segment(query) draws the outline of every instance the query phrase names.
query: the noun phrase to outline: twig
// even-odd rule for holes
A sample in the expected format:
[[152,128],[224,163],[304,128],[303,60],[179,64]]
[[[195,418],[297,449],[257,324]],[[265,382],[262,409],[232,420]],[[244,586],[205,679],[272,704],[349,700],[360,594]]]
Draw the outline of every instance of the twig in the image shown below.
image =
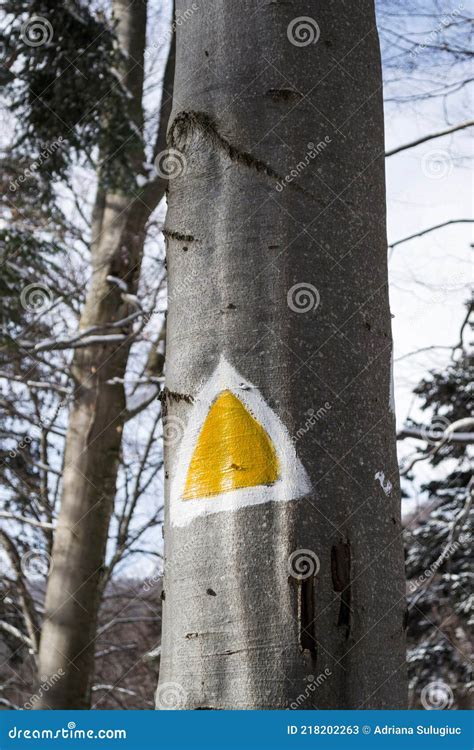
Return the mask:
[[386,152],[385,156],[389,157],[402,151],[407,150],[430,140],[432,140],[472,126],[474,125],[474,121],[471,120],[451,127],[436,133],[429,134],[413,141],[394,148]]
[[55,525],[47,522],[41,522],[36,520],[6,512],[0,511],[0,518],[9,520],[13,520],[19,523],[23,523],[28,524],[37,528],[48,530],[53,530],[57,527]]
[[425,229],[406,237],[392,243],[388,245],[389,249],[392,249],[401,244],[422,236],[443,227],[454,224],[467,223],[474,223],[474,219],[455,219],[447,221],[441,223]]

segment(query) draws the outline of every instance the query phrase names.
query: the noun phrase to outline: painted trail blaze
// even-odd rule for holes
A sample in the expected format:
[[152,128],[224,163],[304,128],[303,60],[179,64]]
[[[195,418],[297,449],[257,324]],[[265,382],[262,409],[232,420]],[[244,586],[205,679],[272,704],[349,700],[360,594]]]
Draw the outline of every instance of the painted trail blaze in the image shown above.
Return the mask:
[[243,378],[222,356],[215,371],[196,396],[177,454],[170,487],[170,523],[176,526],[185,526],[197,517],[269,502],[285,502],[297,499],[310,492],[311,485],[288,431],[277,414],[270,407],[254,385]]
[[279,477],[279,464],[275,448],[267,433],[236,396],[229,390],[225,390],[217,398],[212,405],[198,439],[188,471],[186,484],[183,496],[184,500],[214,496],[236,489],[273,484]]

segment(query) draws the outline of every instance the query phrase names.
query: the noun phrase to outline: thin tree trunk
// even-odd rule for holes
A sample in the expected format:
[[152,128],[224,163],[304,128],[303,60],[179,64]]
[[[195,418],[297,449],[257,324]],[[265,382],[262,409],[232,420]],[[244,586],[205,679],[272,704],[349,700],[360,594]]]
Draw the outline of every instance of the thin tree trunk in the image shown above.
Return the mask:
[[[123,384],[110,385],[109,380],[124,377],[131,342],[128,337],[124,342],[112,345],[102,344],[78,349],[74,355],[73,372],[76,384],[67,433],[61,506],[53,549],[40,645],[40,673],[43,679],[62,671],[63,677],[55,682],[35,708],[84,709],[89,707],[94,661],[94,643],[109,524],[114,502],[120,449],[125,413],[125,398]],[[125,281],[129,294],[136,294],[148,218],[163,196],[166,183],[162,176],[144,187],[138,198],[138,186],[133,193],[110,191],[99,185],[94,211],[91,253],[93,272],[79,328],[108,324],[124,318],[135,310],[123,301],[119,287],[106,279],[110,275]],[[146,3],[141,0],[115,0],[114,7],[119,42],[125,54],[125,84],[132,96],[130,115],[137,129],[143,131],[143,69],[146,34]],[[172,68],[169,63],[166,71],[160,127],[165,129]],[[127,156],[136,175],[143,170],[144,150],[131,145]],[[130,326],[125,326],[122,332],[130,334]]]
[[[166,457],[167,495],[165,538],[164,633],[157,707],[190,709],[397,708],[405,707],[404,581],[394,417],[389,406],[391,331],[387,283],[382,92],[379,48],[372,0],[355,3],[255,3],[245,0],[240,4],[208,2],[178,28],[175,99],[168,136],[186,168],[170,185],[167,220],[169,291],[166,387],[167,421],[183,438],[169,441]],[[263,432],[270,436],[259,487],[248,446],[264,445]],[[234,443],[232,411],[244,407],[260,426],[245,417]],[[247,455],[247,464],[232,461],[233,452]]]

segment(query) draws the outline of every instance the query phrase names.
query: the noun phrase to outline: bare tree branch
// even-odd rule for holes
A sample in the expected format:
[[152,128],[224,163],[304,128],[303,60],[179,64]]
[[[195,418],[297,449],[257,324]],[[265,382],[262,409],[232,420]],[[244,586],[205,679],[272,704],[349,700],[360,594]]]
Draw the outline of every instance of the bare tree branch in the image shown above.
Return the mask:
[[433,440],[439,436],[439,441],[434,445],[433,449],[426,452],[422,452],[417,454],[410,460],[409,464],[400,471],[400,476],[407,476],[415,464],[419,462],[427,459],[436,455],[445,444],[449,442],[456,442],[455,438],[460,435],[469,436],[469,443],[474,443],[474,433],[458,433],[457,430],[467,427],[474,427],[474,418],[469,418],[457,420],[448,426],[444,431],[440,432],[432,431],[429,427],[420,429],[420,434],[411,436],[427,441],[429,436]]
[[31,650],[33,650],[33,645],[31,639],[17,628],[9,623],[0,620],[0,629],[12,636],[17,640],[27,647]]
[[39,631],[38,618],[35,605],[26,583],[22,568],[22,561],[17,549],[11,537],[2,529],[0,529],[0,541],[6,552],[16,576],[16,583],[19,589],[23,615],[25,620],[26,627],[31,644],[32,650],[36,657],[38,651],[39,641]]
[[429,134],[413,141],[394,148],[386,152],[385,156],[389,157],[405,150],[407,150],[430,140],[436,139],[445,135],[465,129],[474,125],[474,121],[471,120],[451,127],[436,133]]
[[454,224],[467,223],[474,223],[474,219],[453,219],[425,229],[411,235],[389,244],[389,249],[392,249],[401,244],[422,236],[443,227]]
[[[429,428],[419,429],[409,428],[405,428],[397,433],[397,440],[402,440],[407,438],[411,438],[426,441],[427,432],[425,431]],[[450,436],[449,442],[465,444],[474,444],[474,432],[467,432],[465,433],[455,433]],[[440,431],[439,435],[441,439],[443,435]]]
[[22,523],[28,524],[37,528],[53,530],[55,529],[55,525],[50,523],[37,521],[26,517],[13,514],[1,511],[0,514],[0,518],[17,521],[17,522]]

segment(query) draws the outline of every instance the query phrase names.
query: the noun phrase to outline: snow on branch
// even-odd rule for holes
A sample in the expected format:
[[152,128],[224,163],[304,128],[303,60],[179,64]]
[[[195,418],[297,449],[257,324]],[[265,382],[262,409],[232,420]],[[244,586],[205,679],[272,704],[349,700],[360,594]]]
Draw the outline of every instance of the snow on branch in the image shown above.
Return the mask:
[[31,639],[17,628],[9,623],[4,621],[0,621],[0,630],[12,636],[24,645],[28,647],[29,650],[33,650],[33,645]]
[[[425,441],[437,439],[439,436],[439,441],[434,445],[433,449],[425,453],[418,453],[411,459],[409,463],[400,473],[401,476],[405,476],[410,472],[414,465],[420,461],[425,460],[437,454],[443,446],[450,442],[463,442],[467,444],[474,443],[474,432],[461,433],[459,430],[470,427],[474,427],[474,418],[467,417],[456,421],[451,424],[443,431],[436,432],[426,427],[418,428],[414,430],[410,428],[405,429],[397,434],[397,439],[403,439],[406,437],[412,437]],[[455,440],[460,437],[465,439]]]
[[23,523],[28,524],[34,527],[39,528],[46,530],[53,530],[57,527],[55,525],[47,522],[43,522],[6,512],[0,511],[0,518],[15,521],[19,523]]

